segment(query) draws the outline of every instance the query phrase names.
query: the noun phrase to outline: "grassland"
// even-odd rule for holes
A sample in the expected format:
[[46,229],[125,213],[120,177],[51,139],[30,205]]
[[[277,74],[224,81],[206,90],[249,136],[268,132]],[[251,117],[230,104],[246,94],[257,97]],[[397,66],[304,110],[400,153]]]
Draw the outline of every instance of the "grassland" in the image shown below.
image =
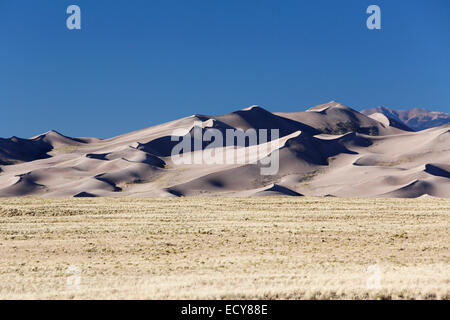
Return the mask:
[[[261,198],[99,199],[60,199],[18,198],[0,200],[0,299],[47,299],[124,298],[147,299],[203,298],[323,299],[450,299],[450,199],[380,199],[286,198],[268,197]],[[79,285],[74,286],[72,270],[79,270]],[[379,280],[378,285],[373,286],[374,269]]]

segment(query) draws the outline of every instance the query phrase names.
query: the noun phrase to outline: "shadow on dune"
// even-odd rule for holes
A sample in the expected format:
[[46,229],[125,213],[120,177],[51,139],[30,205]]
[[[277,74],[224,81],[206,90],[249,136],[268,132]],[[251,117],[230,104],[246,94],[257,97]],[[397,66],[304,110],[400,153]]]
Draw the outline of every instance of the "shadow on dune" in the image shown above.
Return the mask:
[[450,178],[450,172],[446,170],[449,170],[447,169],[450,169],[450,165],[447,165],[448,168],[446,169],[443,168],[444,165],[426,164],[425,168],[425,172],[429,173],[429,174],[446,178]]

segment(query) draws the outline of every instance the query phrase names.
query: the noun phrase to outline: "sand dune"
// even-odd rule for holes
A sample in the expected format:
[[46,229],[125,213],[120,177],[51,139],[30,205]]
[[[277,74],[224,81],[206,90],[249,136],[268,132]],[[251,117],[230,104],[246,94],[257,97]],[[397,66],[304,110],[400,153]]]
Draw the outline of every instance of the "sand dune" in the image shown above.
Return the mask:
[[406,131],[415,131],[409,127],[400,121],[399,121],[394,118],[389,117],[384,114],[380,113],[374,113],[370,115],[369,116],[369,117],[381,123],[386,127],[393,127]]
[[[104,140],[95,138],[71,138],[53,130],[29,139],[16,138],[0,139],[0,197],[6,197],[33,195],[47,197],[141,196],[167,197],[215,195],[228,196],[266,196],[275,195],[298,196],[379,197],[450,197],[450,124],[416,132],[394,118],[378,113],[366,116],[335,101],[309,108],[306,112],[282,113],[272,113],[258,106],[254,106],[219,116],[195,115]],[[190,135],[192,148],[183,152],[188,156],[195,156],[201,151],[194,148],[205,149],[210,142],[195,141],[194,133],[205,134],[211,127],[223,133],[230,129],[279,129],[280,135],[274,144],[257,141],[255,145],[249,141],[242,147],[237,146],[235,141],[214,151],[220,152],[244,150],[236,159],[246,158],[247,162],[204,164],[176,164],[170,156],[173,148],[178,142],[171,139],[176,129],[178,137]],[[262,161],[269,159],[275,152],[279,157],[279,168],[275,175],[261,175]]]
[[50,157],[47,153],[54,148],[49,144],[44,141],[29,139],[23,139],[16,137],[12,137],[8,139],[0,138],[0,165],[5,165],[36,160]]
[[292,190],[281,185],[275,184],[273,184],[269,186],[262,189],[263,190],[258,190],[254,192],[249,194],[249,196],[302,196],[301,194]]
[[257,129],[280,129],[280,136],[284,136],[297,131],[307,132],[311,134],[315,134],[319,133],[316,129],[304,122],[301,122],[274,114],[256,105],[235,112],[215,117],[214,118],[234,128],[239,128],[245,130],[250,128]]
[[46,186],[36,183],[27,173],[23,175],[17,176],[17,180],[8,187],[2,189],[2,196],[22,196],[30,194],[40,194],[46,191]]
[[65,136],[54,130],[49,131],[49,132],[39,135],[35,137],[31,138],[31,140],[38,141],[42,141],[50,145],[54,148],[65,146],[72,146],[79,145],[85,143],[86,143],[90,140],[85,140],[77,138],[72,138]]
[[310,126],[323,133],[334,134],[343,134],[349,132],[357,132],[372,135],[383,135],[398,134],[405,130],[405,126],[403,125],[404,128],[398,128],[394,125],[388,125],[377,120],[364,115],[353,109],[332,100],[331,102],[310,108],[304,112],[284,113],[275,113],[278,115]]

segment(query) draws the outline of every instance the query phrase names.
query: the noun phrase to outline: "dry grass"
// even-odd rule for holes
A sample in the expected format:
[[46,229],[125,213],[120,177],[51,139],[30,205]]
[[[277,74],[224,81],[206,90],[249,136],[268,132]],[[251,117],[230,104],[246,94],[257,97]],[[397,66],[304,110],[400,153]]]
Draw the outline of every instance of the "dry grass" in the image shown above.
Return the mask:
[[[413,200],[389,199],[285,198],[272,198],[268,198],[98,199],[53,200],[30,198],[0,200],[0,299],[55,298],[135,298],[139,299],[192,298],[345,299],[423,299],[450,299],[450,252],[449,247],[450,199],[419,199]],[[79,288],[67,286],[67,268],[72,265],[81,269],[81,282]],[[380,269],[381,288],[367,288],[367,280],[373,275],[366,269],[376,263]]]

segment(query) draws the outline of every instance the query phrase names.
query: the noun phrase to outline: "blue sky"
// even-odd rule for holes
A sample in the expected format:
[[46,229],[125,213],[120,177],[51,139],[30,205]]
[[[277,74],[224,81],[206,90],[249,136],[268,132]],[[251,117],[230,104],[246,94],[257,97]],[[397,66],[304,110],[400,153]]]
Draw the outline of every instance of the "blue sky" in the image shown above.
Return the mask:
[[[71,136],[88,136],[109,137],[193,114],[224,114],[256,103],[271,111],[301,111],[310,106],[334,100],[358,109],[381,105],[397,108],[423,107],[435,110],[450,112],[450,0],[409,1],[347,0],[272,1],[260,0],[155,0],[147,1],[57,0],[0,0],[0,137],[15,136],[28,137],[53,129]],[[66,29],[66,8],[71,4],[80,5],[82,17],[82,30]],[[366,9],[371,3],[381,6],[382,30],[366,29]]]

